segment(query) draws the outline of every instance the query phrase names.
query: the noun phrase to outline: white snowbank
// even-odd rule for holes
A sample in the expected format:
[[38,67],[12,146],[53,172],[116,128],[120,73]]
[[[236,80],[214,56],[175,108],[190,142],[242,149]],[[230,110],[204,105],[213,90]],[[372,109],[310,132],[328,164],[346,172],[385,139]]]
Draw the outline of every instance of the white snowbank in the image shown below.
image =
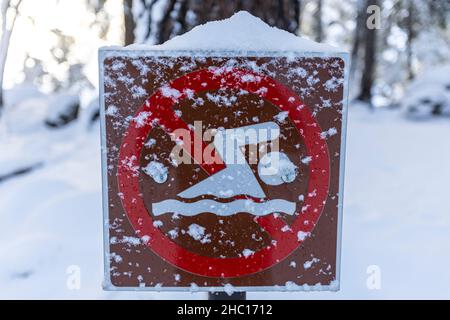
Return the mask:
[[420,74],[407,86],[404,98],[401,104],[408,116],[418,119],[421,118],[427,118],[434,114],[450,116],[450,64],[444,64],[436,67],[426,69]]
[[[131,45],[124,48],[128,50],[132,49],[137,50],[186,50],[217,51],[290,51],[313,52],[343,52],[342,50],[328,45],[315,42],[295,35],[286,31],[268,25],[258,18],[245,11],[239,11],[229,18],[224,20],[214,21],[196,27],[184,34],[173,38],[160,45],[153,45],[153,46],[137,44]],[[118,49],[118,47],[109,47],[112,49]]]

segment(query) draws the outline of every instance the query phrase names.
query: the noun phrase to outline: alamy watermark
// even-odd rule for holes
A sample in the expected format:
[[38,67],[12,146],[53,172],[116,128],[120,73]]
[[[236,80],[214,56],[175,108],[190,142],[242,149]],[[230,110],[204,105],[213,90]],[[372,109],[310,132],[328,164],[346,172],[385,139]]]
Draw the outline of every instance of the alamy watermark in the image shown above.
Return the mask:
[[380,6],[376,5],[371,5],[367,7],[366,13],[369,14],[366,21],[366,26],[369,30],[380,29],[381,29],[381,10]]
[[[175,145],[171,151],[170,156],[171,160],[178,165],[181,164],[191,164],[195,162],[206,164],[257,164],[264,159],[268,161],[269,157],[265,156],[270,153],[270,165],[264,166],[263,171],[268,174],[269,171],[279,170],[280,150],[279,142],[280,128],[275,122],[268,122],[236,128],[229,129],[217,128],[208,129],[203,132],[203,125],[202,121],[195,121],[192,129],[177,129],[170,134],[171,140],[175,142]],[[243,148],[247,146],[248,153],[248,159],[246,159]]]
[[76,265],[71,265],[66,268],[66,276],[67,274],[66,282],[66,286],[68,290],[80,290],[81,288],[81,270],[80,266]]
[[366,272],[368,276],[366,280],[366,285],[367,289],[372,290],[380,290],[381,288],[381,268],[377,265],[369,265],[366,270]]

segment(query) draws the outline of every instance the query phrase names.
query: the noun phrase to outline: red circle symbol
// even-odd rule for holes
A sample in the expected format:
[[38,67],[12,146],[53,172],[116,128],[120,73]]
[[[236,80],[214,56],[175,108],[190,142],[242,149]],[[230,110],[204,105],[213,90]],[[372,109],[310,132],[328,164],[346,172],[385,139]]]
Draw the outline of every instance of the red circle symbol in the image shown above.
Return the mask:
[[[227,278],[252,274],[269,268],[284,259],[300,246],[306,237],[310,235],[320,216],[328,195],[330,162],[326,141],[321,138],[321,129],[311,113],[298,96],[284,85],[267,76],[243,69],[229,68],[210,68],[196,71],[177,78],[167,85],[157,90],[135,114],[141,121],[131,121],[122,141],[119,158],[118,171],[118,182],[123,206],[130,221],[137,234],[147,246],[163,259],[181,269],[202,276]],[[308,193],[315,196],[306,197],[302,212],[296,213],[297,217],[288,230],[282,229],[286,224],[273,214],[255,218],[261,228],[270,234],[273,240],[271,245],[260,250],[247,257],[218,258],[202,256],[189,251],[175,243],[154,226],[151,214],[147,210],[139,190],[139,158],[150,130],[155,126],[159,126],[169,133],[179,128],[188,129],[187,125],[174,113],[172,107],[183,98],[204,91],[214,91],[222,89],[241,89],[260,96],[288,113],[288,117],[292,120],[304,141],[307,152],[310,158],[309,169]],[[210,174],[222,169],[224,164],[202,164],[203,169]]]

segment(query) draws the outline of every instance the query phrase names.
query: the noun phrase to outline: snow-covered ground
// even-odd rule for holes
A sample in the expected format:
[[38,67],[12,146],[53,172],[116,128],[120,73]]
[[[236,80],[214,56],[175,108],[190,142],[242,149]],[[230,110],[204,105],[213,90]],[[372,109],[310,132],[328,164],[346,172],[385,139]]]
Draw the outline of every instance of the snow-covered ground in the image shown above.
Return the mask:
[[[317,298],[335,299],[348,298],[450,298],[450,202],[448,198],[450,175],[450,124],[447,118],[419,122],[405,119],[400,112],[390,110],[371,112],[361,106],[353,106],[350,110],[348,131],[344,211],[341,290],[337,293],[320,292],[294,293],[249,293],[248,298],[312,299]],[[0,257],[0,298],[134,298],[151,299],[206,298],[206,293],[168,293],[104,292],[101,288],[103,267],[102,250],[102,226],[99,128],[97,123],[89,130],[75,123],[63,129],[13,133],[4,132],[0,139],[0,167],[26,164],[24,156],[43,164],[30,173],[0,182]],[[381,271],[381,290],[370,290],[366,284],[374,265]],[[72,276],[80,271],[80,290],[71,290]]]

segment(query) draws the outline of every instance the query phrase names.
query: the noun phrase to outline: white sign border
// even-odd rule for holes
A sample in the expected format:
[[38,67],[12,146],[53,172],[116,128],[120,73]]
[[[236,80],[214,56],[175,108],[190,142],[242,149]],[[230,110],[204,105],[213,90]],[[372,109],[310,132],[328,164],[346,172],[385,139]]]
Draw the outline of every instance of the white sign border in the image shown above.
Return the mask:
[[120,287],[113,285],[110,278],[109,225],[109,210],[108,187],[106,130],[106,125],[104,93],[104,59],[111,57],[161,57],[165,56],[170,57],[270,57],[276,58],[283,57],[316,57],[321,58],[334,57],[341,58],[344,62],[344,82],[341,131],[338,202],[338,210],[336,254],[336,278],[331,285],[298,285],[294,287],[289,286],[233,286],[233,292],[294,292],[317,291],[340,291],[341,268],[343,209],[344,184],[347,128],[350,58],[348,52],[310,52],[288,51],[219,51],[185,50],[175,51],[161,50],[129,49],[121,47],[101,47],[98,52],[99,74],[99,98],[101,138],[102,184],[103,228],[103,238],[104,278],[102,286],[105,291],[137,291],[160,292],[224,292],[229,289],[222,286],[214,287],[196,286],[195,289],[191,287],[171,287],[167,286],[153,287]]

